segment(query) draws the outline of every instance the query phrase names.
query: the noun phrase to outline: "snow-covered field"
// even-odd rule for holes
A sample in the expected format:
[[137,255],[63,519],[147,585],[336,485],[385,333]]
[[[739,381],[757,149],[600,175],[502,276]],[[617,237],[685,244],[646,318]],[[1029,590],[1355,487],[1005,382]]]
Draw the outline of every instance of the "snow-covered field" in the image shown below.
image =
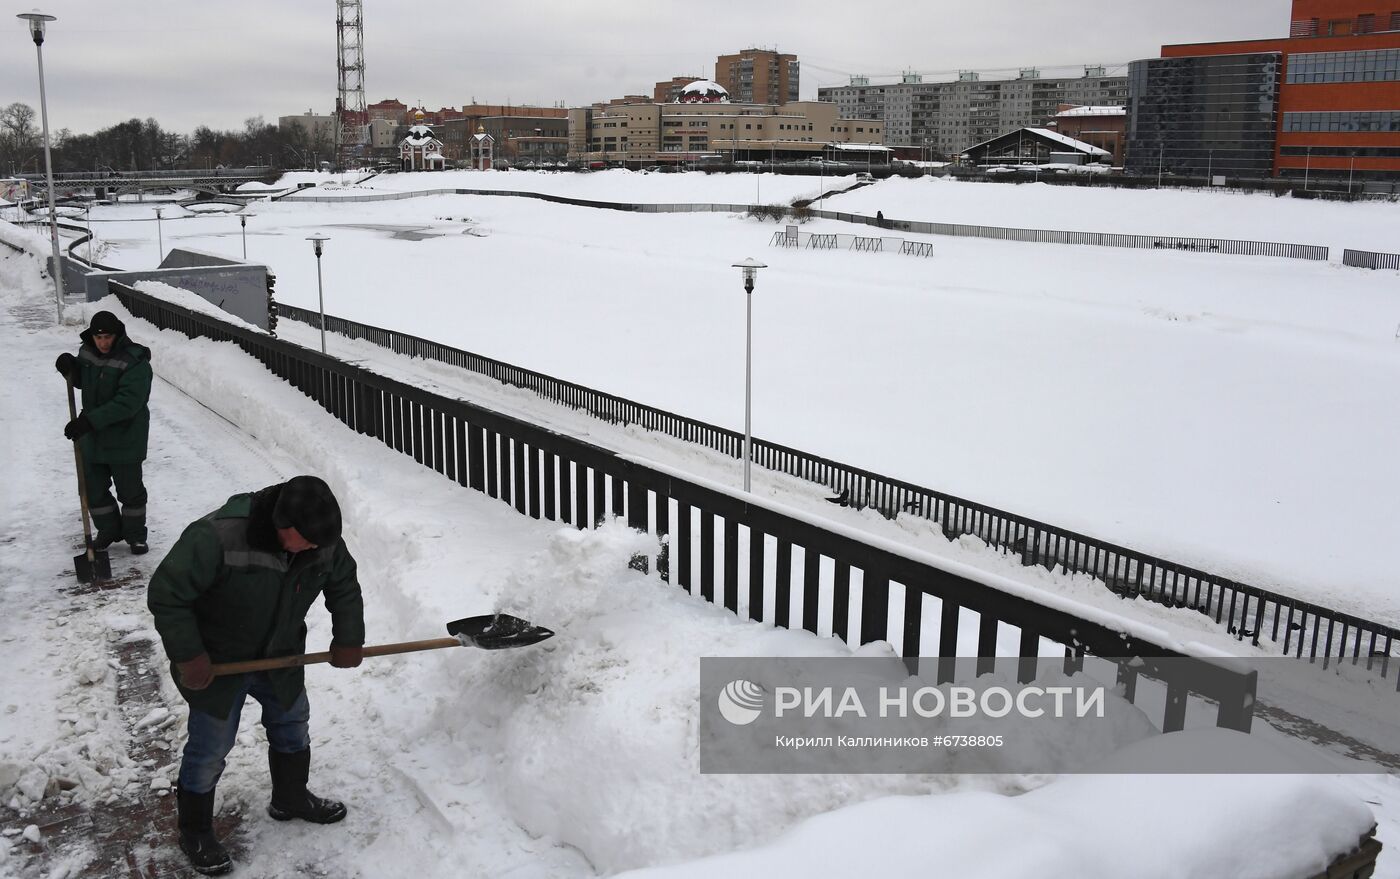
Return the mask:
[[[444,196],[365,204],[297,204],[294,198],[251,206],[247,252],[277,273],[279,300],[315,308],[316,266],[306,235],[329,234],[323,265],[328,312],[420,335],[728,427],[743,428],[744,298],[735,262],[750,254],[765,260],[754,301],[754,430],[757,435],[1374,619],[1400,621],[1400,602],[1383,549],[1400,539],[1400,468],[1393,464],[1392,438],[1400,433],[1400,307],[1395,273],[1358,270],[1294,260],[934,238],[935,258],[767,248],[774,224],[723,214],[628,214],[506,198]],[[1391,203],[1339,204],[1222,193],[1130,191],[892,179],[826,200],[829,206],[900,218],[1186,235],[1210,235],[1395,249],[1384,239],[1400,208]],[[378,194],[448,187],[534,190],[585,198],[646,202],[730,202],[815,196],[819,178],[764,175],[646,174],[614,171],[589,174],[472,172],[380,175],[354,187],[333,180],[305,194]],[[126,204],[93,212],[108,263],[136,269],[156,264],[156,228],[149,205]],[[237,257],[242,251],[237,218],[201,216],[165,220],[163,242]],[[818,221],[808,231],[850,231],[846,224]]]
[[[754,297],[756,434],[1393,624],[1400,610],[1382,550],[1398,537],[1400,472],[1390,459],[1400,420],[1397,274],[1285,260],[933,238],[935,258],[767,249],[774,225],[727,214],[637,215],[502,198],[440,196],[370,204],[254,203],[247,251],[278,274],[278,299],[315,308],[316,267],[306,235],[330,234],[324,264],[327,311],[431,338],[730,427],[743,427],[743,294],[733,262],[751,255],[767,261]],[[182,525],[231,495],[307,471],[324,474],[346,503],[367,589],[372,642],[435,636],[443,620],[500,607],[557,627],[560,639],[508,655],[445,653],[310,673],[318,789],[347,797],[351,838],[264,821],[265,772],[252,711],[220,792],[251,834],[248,874],[445,872],[569,876],[678,864],[681,875],[768,875],[794,863],[819,876],[877,844],[896,875],[940,855],[970,875],[1279,875],[1283,864],[1311,864],[1377,820],[1386,845],[1400,837],[1400,793],[1394,776],[1261,780],[998,777],[715,777],[694,772],[694,661],[701,655],[840,655],[840,643],[748,624],[624,567],[638,540],[622,528],[580,533],[525,519],[352,434],[231,349],[137,325],[132,333],[157,350],[152,463],[153,554],[141,561],[114,554],[142,582]],[[0,638],[24,700],[7,695],[0,721],[0,782],[15,774],[18,808],[50,778],[78,779],[68,799],[122,801],[169,782],[172,765],[130,766],[105,644],[151,634],[139,589],[100,594],[78,614],[64,592],[77,528],[53,353],[71,348],[78,326],[54,330],[34,262],[0,249],[1,326],[15,365],[0,393],[6,460],[7,534],[66,534],[68,541],[0,541]],[[827,207],[903,219],[1261,239],[1390,250],[1395,204],[1342,205],[1220,193],[1148,192],[891,180],[828,199]],[[533,190],[590,199],[643,202],[783,202],[815,195],[818,178],[613,172],[588,174],[463,173],[378,176],[357,186],[328,181],[309,194],[359,195],[447,187]],[[1195,616],[1110,600],[1081,579],[1021,568],[964,540],[951,545],[926,527],[833,508],[797,481],[759,474],[759,495],[939,554],[1157,628],[1180,641],[1233,644]],[[363,344],[332,338],[333,352],[381,371],[583,434],[604,445],[732,484],[736,464],[634,431],[612,429],[439,365],[409,362]],[[123,203],[91,214],[106,263],[140,269],[158,262],[152,204]],[[166,209],[163,244],[239,256],[238,219]],[[1110,843],[1159,804],[1190,820],[1154,836],[1160,855]],[[1225,862],[1213,827],[1256,839],[1250,863]],[[0,843],[0,874],[24,860],[10,827]],[[7,227],[4,236],[44,253],[44,237]],[[1007,823],[1023,844],[988,856]],[[284,323],[283,335],[311,346],[314,330]],[[328,637],[326,620],[313,612],[311,644]],[[1295,824],[1301,813],[1331,816],[1322,826]],[[815,222],[804,231],[850,231],[843,223]],[[178,719],[184,707],[168,688],[165,710]],[[1075,810],[1096,817],[1085,827],[1064,821]],[[1260,721],[1255,739],[1281,736]]]

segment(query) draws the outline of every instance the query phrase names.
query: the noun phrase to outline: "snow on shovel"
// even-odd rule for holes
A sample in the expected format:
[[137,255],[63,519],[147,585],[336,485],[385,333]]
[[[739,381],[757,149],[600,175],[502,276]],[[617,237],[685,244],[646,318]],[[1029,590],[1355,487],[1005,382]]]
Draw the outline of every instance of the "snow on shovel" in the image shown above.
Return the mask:
[[[451,647],[468,646],[491,650],[528,646],[552,637],[553,631],[508,614],[491,614],[460,619],[447,623],[447,630],[453,637],[368,646],[363,647],[363,657],[369,657],[432,650]],[[330,651],[298,655],[227,663],[212,664],[212,672],[215,676],[236,674],[330,662]]]

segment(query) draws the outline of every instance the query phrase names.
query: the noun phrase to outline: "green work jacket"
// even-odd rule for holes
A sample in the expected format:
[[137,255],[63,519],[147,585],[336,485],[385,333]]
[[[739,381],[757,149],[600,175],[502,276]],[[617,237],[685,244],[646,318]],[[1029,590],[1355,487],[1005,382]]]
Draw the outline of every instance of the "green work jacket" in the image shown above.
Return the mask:
[[[242,675],[218,676],[205,690],[193,691],[181,686],[174,664],[208,653],[214,664],[306,653],[306,615],[319,594],[332,616],[333,644],[360,647],[364,641],[363,603],[355,563],[342,538],[329,546],[294,554],[281,550],[269,513],[275,494],[267,498],[269,491],[234,496],[221,508],[189,525],[154,573],[148,588],[148,602],[180,693],[193,708],[226,719],[242,683]],[[289,709],[305,688],[302,667],[268,671],[281,706]]]
[[95,428],[79,440],[81,453],[86,462],[114,464],[142,462],[146,459],[150,417],[148,405],[153,376],[149,349],[133,342],[123,333],[114,343],[108,355],[103,355],[92,342],[89,331],[84,331],[73,378],[75,387],[81,388],[82,412]]

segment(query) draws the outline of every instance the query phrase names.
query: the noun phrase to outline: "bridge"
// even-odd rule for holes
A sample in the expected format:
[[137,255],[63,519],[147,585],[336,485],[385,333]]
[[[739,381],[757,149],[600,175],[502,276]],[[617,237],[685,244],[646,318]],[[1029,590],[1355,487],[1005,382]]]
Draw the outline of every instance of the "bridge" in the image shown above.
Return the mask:
[[[97,171],[63,173],[54,175],[55,199],[92,191],[95,198],[106,198],[124,194],[151,191],[184,189],[207,192],[213,195],[229,195],[241,184],[257,181],[270,182],[279,177],[281,172],[267,166],[254,166],[238,168],[195,169],[156,171],[120,171],[113,169]],[[29,182],[31,191],[37,197],[42,197],[48,184],[45,175],[29,174],[21,177]]]

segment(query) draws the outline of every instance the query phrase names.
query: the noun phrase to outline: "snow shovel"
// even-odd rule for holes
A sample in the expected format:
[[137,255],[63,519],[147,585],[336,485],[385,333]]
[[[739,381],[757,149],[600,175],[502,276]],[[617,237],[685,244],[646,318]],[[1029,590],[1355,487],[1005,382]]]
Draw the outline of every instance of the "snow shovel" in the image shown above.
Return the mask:
[[[494,614],[470,617],[449,622],[446,629],[454,637],[388,644],[364,646],[363,657],[390,655],[462,646],[470,646],[488,650],[497,650],[531,645],[552,637],[553,631],[508,614]],[[226,663],[213,664],[211,669],[214,676],[246,673],[330,662],[331,652],[320,652],[299,655]]]
[[[75,572],[79,582],[88,583],[94,580],[109,580],[112,576],[109,554],[106,550],[96,550],[93,545],[90,523],[85,475],[78,439],[72,440],[76,467],[86,551],[74,557]],[[70,374],[67,378],[68,403],[71,421],[77,418],[77,412],[72,378]]]

